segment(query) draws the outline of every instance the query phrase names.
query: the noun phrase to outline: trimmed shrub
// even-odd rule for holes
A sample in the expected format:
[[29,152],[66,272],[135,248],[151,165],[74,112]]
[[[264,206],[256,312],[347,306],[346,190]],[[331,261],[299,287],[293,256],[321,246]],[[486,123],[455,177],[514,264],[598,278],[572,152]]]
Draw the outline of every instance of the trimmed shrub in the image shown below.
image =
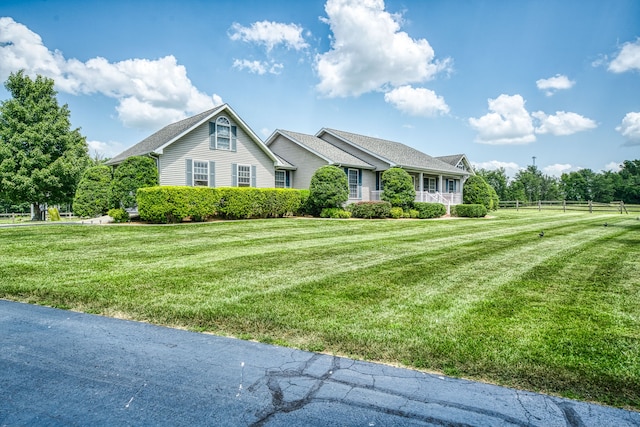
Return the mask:
[[419,216],[419,211],[415,209],[411,209],[407,212],[404,213],[407,213],[409,218],[418,218]]
[[416,197],[416,193],[410,175],[403,169],[395,167],[383,172],[381,178],[383,189],[381,196],[381,199],[385,201],[390,202],[392,206],[406,209],[410,208]]
[[113,218],[116,223],[120,223],[125,222],[129,220],[129,213],[125,210],[121,208],[113,208],[108,211],[108,215]]
[[441,203],[413,202],[414,209],[418,211],[417,218],[423,219],[434,218],[438,218],[446,214],[446,207]]
[[343,170],[335,166],[323,166],[316,170],[311,179],[309,190],[310,191],[309,202],[313,215],[317,215],[324,208],[331,208],[340,207],[348,200],[349,194],[348,182],[347,177]]
[[83,217],[96,217],[105,214],[109,207],[109,202],[110,188],[112,177],[111,168],[104,165],[100,165],[86,169],[78,185],[73,202],[73,211],[76,216]]
[[297,215],[312,215],[313,208],[310,205],[310,201],[309,194],[310,196],[310,191],[306,189],[298,190],[300,194],[300,205],[298,209],[294,214]]
[[352,214],[352,217],[359,218],[389,218],[392,205],[388,202],[382,201],[370,201],[368,202],[358,202],[350,204],[345,208]]
[[158,186],[139,189],[137,197],[138,209],[141,220],[158,223],[174,223],[189,219],[193,221],[202,221],[216,217],[231,219],[278,217],[293,214],[299,211],[301,199],[300,190],[288,189],[232,188],[185,187],[169,186]]
[[346,219],[351,218],[352,215],[351,212],[345,210],[341,208],[323,208],[320,214],[321,219],[322,218],[335,218]]
[[404,215],[404,210],[400,207],[392,207],[390,210],[390,217],[396,219],[402,218]]
[[481,204],[488,210],[493,210],[497,209],[499,200],[495,191],[485,180],[484,178],[478,175],[472,175],[465,181],[463,189],[463,200],[464,204]]
[[116,168],[111,182],[110,191],[110,203],[111,207],[132,208],[136,206],[136,193],[139,188],[150,187],[158,185],[158,174],[155,161],[149,157],[137,156],[133,156],[128,158]]
[[482,217],[486,216],[487,212],[487,208],[483,205],[479,204],[463,204],[459,205],[451,206],[451,211],[452,215],[460,217]]

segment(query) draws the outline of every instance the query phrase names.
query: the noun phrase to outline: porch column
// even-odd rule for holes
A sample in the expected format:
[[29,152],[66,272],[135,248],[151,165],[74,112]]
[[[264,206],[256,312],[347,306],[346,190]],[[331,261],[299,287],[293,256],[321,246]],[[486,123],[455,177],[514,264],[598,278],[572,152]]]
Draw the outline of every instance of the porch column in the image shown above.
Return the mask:
[[440,194],[444,194],[443,181],[443,176],[441,175],[439,175],[438,180],[438,190]]

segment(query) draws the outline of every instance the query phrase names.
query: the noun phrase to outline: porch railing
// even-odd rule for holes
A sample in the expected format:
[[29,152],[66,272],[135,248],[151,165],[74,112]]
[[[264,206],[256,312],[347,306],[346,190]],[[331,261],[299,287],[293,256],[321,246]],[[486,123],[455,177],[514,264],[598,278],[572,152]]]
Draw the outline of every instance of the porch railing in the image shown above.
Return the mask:
[[[416,196],[415,201],[420,202],[441,203],[448,207],[450,205],[456,205],[462,203],[462,193],[450,193],[428,192],[424,192],[416,191]],[[370,200],[375,201],[379,201],[382,191],[371,191]]]

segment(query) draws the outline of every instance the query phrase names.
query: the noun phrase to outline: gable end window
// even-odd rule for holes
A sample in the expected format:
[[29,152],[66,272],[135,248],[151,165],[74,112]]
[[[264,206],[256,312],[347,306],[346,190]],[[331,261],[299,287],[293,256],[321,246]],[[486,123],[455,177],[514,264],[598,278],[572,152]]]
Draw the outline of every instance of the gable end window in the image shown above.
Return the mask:
[[187,186],[202,186],[215,187],[215,161],[207,161],[187,159],[186,160],[185,168],[186,174],[185,182]]
[[256,187],[256,183],[257,179],[256,174],[256,165],[250,165],[232,164],[232,186],[236,187]]
[[237,141],[237,126],[232,125],[228,118],[224,117],[218,117],[214,123],[210,121],[209,126],[210,149],[215,150],[219,150],[236,151]]

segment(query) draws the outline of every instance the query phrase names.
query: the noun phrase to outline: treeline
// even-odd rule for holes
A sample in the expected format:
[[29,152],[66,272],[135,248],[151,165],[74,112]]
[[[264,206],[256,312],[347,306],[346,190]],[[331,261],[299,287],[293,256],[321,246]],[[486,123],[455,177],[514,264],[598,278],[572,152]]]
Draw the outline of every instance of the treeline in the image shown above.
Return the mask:
[[536,166],[529,166],[525,169],[518,172],[512,179],[508,178],[504,168],[493,170],[480,169],[475,172],[484,178],[495,190],[500,200],[529,202],[543,200],[591,201],[605,203],[616,201],[622,201],[627,204],[640,204],[640,160],[625,160],[621,166],[621,170],[617,172],[606,171],[597,173],[588,168],[573,172],[565,173],[559,178],[543,174]]

